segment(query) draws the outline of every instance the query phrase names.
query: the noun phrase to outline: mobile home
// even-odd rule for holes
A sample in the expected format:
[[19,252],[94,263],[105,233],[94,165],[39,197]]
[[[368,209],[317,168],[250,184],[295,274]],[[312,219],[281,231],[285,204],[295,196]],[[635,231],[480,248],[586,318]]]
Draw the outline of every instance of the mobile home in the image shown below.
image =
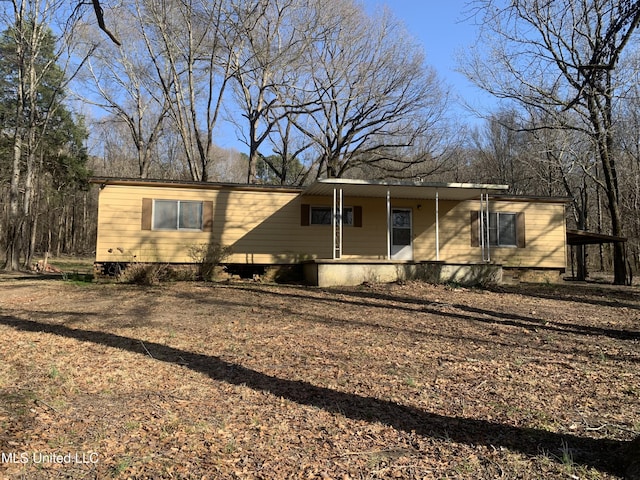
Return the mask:
[[232,253],[225,260],[225,265],[257,271],[297,266],[308,283],[322,286],[416,278],[467,283],[543,274],[554,278],[564,272],[566,264],[565,199],[509,196],[505,185],[456,183],[388,182],[326,178],[304,187],[288,187],[137,179],[95,178],[91,181],[100,187],[96,265],[103,269],[132,262],[160,262],[179,265],[195,263],[191,252],[194,245],[216,244],[230,247]]

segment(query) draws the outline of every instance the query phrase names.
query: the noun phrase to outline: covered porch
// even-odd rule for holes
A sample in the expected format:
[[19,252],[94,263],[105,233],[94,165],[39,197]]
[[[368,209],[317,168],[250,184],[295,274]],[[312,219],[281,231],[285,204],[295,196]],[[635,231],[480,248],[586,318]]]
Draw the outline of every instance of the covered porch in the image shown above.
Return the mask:
[[[330,230],[320,233],[330,247],[331,256],[305,261],[303,265],[305,280],[313,285],[356,285],[366,282],[390,282],[399,280],[420,279],[436,282],[477,283],[485,281],[500,281],[502,267],[491,264],[491,252],[487,228],[482,227],[488,219],[490,195],[504,192],[509,186],[488,184],[407,182],[384,182],[342,179],[327,179],[317,181],[302,192],[302,202],[309,201],[308,211],[302,213],[311,216],[309,223],[313,223],[313,200],[319,198],[330,199]],[[467,261],[453,263],[441,260],[442,230],[449,228],[442,220],[441,204],[454,205],[466,201],[477,201],[477,208],[482,234],[479,239],[480,251]],[[369,228],[366,236],[361,236],[356,244],[351,239],[349,251],[345,250],[345,232],[361,221],[364,214],[368,224],[375,223],[375,228]],[[375,199],[375,208],[369,204],[363,214],[362,207],[353,207],[362,199]],[[370,246],[374,244],[378,246],[374,252]]]

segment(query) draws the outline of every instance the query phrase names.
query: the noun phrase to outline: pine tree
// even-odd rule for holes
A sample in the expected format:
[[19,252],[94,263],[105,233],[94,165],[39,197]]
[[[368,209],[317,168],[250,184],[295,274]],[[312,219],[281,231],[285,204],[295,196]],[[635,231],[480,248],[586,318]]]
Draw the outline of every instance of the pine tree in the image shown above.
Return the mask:
[[57,63],[56,40],[52,30],[45,25],[36,23],[25,16],[18,16],[14,25],[0,34],[0,173],[9,179],[9,190],[1,192],[9,209],[4,217],[3,240],[5,251],[5,269],[14,270],[19,268],[21,255],[25,265],[29,265],[35,244],[38,213],[39,195],[52,186],[59,192],[63,188],[77,189],[87,175],[86,165],[87,155],[83,143],[87,136],[82,122],[77,120],[64,103],[66,78],[63,71]]

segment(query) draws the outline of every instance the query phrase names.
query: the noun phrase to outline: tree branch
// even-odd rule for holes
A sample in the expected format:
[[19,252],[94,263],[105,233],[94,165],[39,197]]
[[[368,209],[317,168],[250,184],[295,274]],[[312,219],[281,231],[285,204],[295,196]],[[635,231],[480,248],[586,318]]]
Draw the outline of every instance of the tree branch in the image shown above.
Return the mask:
[[107,29],[104,20],[103,10],[100,4],[100,0],[92,0],[93,5],[96,18],[99,26],[116,45],[121,46],[121,43],[118,38]]

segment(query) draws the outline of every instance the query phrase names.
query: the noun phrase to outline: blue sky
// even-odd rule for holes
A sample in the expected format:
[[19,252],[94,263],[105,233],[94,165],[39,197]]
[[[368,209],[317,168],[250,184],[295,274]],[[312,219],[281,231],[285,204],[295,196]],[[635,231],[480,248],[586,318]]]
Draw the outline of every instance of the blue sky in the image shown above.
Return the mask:
[[[439,76],[451,87],[453,96],[457,95],[474,106],[483,105],[491,105],[495,102],[492,98],[475,87],[461,74],[456,71],[456,52],[473,44],[476,38],[476,29],[470,20],[465,19],[465,5],[469,0],[361,0],[367,9],[374,10],[385,5],[406,25],[408,31],[421,42],[425,50],[427,63],[436,69]],[[483,121],[461,106],[454,106],[454,112],[462,123],[478,126]],[[242,152],[247,148],[235,140],[237,134],[233,132],[216,139],[221,146],[235,146]]]
[[397,17],[405,23],[409,32],[423,43],[427,56],[427,62],[435,67],[442,76],[450,77],[454,76],[455,60],[455,52],[473,42],[475,38],[475,27],[463,19],[466,0],[364,0],[364,4],[369,8],[374,8],[386,5]]
[[[373,9],[386,5],[398,19],[404,22],[408,31],[421,42],[425,50],[427,63],[436,69],[440,77],[452,87],[454,93],[470,103],[475,105],[479,102],[484,105],[493,103],[493,99],[473,85],[461,74],[455,71],[456,67],[456,53],[474,44],[477,34],[476,28],[465,13],[468,0],[363,0],[365,7]],[[469,123],[475,123],[479,120],[472,117],[471,113],[458,109]]]

